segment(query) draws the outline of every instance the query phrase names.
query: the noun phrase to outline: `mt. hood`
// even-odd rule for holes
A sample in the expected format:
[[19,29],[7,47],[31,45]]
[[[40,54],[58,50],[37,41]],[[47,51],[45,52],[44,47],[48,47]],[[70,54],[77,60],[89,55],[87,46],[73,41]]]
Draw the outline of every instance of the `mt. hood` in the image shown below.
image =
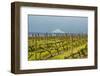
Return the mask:
[[55,29],[57,30],[52,31],[52,33],[65,33],[65,32],[59,29]]

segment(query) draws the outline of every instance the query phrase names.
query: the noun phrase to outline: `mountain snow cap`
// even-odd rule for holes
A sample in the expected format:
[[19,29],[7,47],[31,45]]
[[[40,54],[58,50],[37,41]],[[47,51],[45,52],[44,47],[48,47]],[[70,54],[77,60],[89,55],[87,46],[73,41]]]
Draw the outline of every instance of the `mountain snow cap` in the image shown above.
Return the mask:
[[55,29],[57,30],[52,31],[52,33],[63,33],[65,32],[59,29]]

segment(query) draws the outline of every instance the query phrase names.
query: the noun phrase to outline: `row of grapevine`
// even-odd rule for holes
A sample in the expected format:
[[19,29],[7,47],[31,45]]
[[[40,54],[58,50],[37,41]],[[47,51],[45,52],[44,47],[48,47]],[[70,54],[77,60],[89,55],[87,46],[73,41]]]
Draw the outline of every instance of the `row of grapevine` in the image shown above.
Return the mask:
[[[34,33],[36,34],[31,34],[33,35],[28,38],[29,47],[28,45],[28,50],[29,54],[28,59],[33,60],[43,60],[48,59],[55,56],[62,54],[65,52],[70,50],[71,51],[71,55],[73,55],[73,51],[74,51],[73,49],[80,46],[84,44],[87,44],[87,35],[85,34],[69,34],[65,33],[61,34],[62,33],[53,34],[49,33],[51,34],[47,33],[43,34],[42,35],[38,33]],[[65,59],[67,58],[66,56]]]

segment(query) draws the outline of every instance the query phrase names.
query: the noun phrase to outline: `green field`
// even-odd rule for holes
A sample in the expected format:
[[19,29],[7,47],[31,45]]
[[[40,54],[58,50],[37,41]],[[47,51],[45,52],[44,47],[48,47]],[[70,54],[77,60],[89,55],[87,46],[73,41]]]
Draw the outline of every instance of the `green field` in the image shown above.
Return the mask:
[[38,34],[37,35],[28,37],[28,59],[29,61],[36,60],[50,60],[65,59],[79,59],[86,58],[88,57],[87,42],[87,35],[85,34],[75,34],[77,35],[72,34],[66,35],[68,34],[53,35],[46,35],[42,36]]

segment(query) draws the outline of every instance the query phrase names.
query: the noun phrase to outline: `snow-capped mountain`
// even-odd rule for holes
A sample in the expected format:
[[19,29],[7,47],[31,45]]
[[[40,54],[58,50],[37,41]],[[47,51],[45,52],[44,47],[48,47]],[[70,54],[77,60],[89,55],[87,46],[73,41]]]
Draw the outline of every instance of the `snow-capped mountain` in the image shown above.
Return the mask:
[[52,33],[63,33],[65,32],[59,29],[55,29],[57,30],[52,31]]

